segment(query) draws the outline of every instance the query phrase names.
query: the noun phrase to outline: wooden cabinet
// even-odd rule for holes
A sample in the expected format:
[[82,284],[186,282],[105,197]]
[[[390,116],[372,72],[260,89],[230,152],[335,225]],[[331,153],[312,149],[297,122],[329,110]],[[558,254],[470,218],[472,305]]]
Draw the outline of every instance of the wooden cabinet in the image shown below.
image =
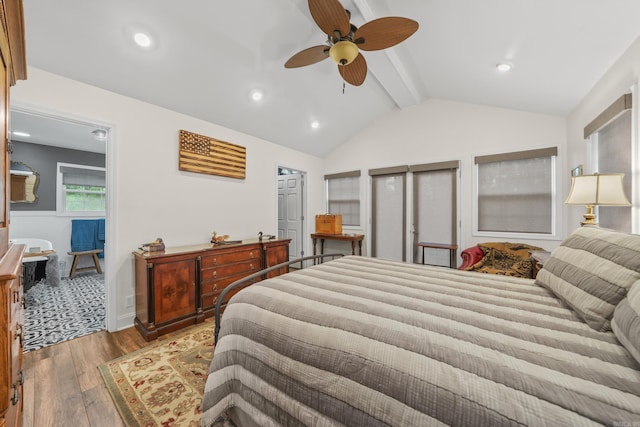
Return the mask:
[[16,427],[22,424],[23,393],[22,386],[23,382],[22,365],[23,339],[23,320],[24,298],[21,280],[22,264],[22,257],[24,250],[24,245],[11,245],[7,252],[0,260],[0,347],[2,351],[0,355],[0,426]]
[[[264,268],[271,267],[289,260],[289,248],[290,238],[285,240],[271,240],[263,243],[265,248],[264,252],[265,254],[265,259]],[[283,268],[266,274],[267,278],[274,277],[288,272],[288,268]]]
[[[291,239],[264,241],[249,241],[237,244],[214,246],[209,244],[171,248],[167,248],[161,252],[134,251],[136,278],[136,314],[135,325],[146,340],[152,340],[158,336],[204,320],[214,314],[215,305],[223,289],[233,282],[265,268],[288,260],[288,247]],[[286,268],[269,274],[269,278],[285,272]]]

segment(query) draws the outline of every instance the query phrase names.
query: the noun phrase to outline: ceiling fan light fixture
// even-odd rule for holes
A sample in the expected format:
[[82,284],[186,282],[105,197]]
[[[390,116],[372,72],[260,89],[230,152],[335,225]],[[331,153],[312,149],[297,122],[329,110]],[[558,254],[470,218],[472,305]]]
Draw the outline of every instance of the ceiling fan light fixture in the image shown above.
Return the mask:
[[334,44],[330,49],[329,54],[336,64],[344,66],[349,64],[355,60],[359,53],[359,50],[356,44],[350,41],[346,40],[342,40]]

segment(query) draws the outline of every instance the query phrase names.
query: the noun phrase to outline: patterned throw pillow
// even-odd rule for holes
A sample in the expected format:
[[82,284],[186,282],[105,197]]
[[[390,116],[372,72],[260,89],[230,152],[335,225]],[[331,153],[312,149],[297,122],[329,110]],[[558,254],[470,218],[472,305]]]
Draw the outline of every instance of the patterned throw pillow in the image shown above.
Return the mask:
[[614,333],[622,344],[640,364],[640,281],[634,283],[628,293],[628,296],[619,303],[616,307],[611,324]]
[[537,275],[536,282],[550,290],[581,317],[592,328],[599,331],[611,330],[610,322],[616,307],[625,296],[632,284],[640,280],[640,236],[587,226],[578,229],[565,239],[558,248],[553,251],[549,260],[545,262],[544,267]]

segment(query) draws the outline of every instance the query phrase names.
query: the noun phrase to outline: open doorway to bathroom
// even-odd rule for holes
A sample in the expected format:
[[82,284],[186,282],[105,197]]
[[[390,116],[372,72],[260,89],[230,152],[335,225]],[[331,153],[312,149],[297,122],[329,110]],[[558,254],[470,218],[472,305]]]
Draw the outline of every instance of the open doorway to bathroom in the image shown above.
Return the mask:
[[[106,206],[107,201],[106,156],[110,128],[92,123],[14,107],[10,113],[11,169],[25,169],[37,178],[30,189],[34,194],[27,199],[15,198],[10,207],[10,240],[27,244],[23,265],[25,298],[24,350],[29,351],[71,339],[106,328],[105,255],[106,226],[108,222]],[[74,258],[78,258],[75,271],[71,272]]]

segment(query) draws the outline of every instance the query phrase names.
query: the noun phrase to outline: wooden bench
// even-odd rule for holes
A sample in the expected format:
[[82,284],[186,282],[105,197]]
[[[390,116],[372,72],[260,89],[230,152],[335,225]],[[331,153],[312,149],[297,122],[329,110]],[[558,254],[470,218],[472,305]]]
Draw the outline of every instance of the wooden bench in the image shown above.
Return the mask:
[[[104,251],[101,249],[97,249],[93,250],[71,252],[67,253],[74,256],[71,269],[69,276],[70,279],[73,279],[76,273],[76,272],[94,270],[101,275],[102,271],[98,257],[99,252],[100,253]],[[79,268],[77,266],[79,259],[84,256],[92,256],[94,264],[94,266],[85,267]]]

